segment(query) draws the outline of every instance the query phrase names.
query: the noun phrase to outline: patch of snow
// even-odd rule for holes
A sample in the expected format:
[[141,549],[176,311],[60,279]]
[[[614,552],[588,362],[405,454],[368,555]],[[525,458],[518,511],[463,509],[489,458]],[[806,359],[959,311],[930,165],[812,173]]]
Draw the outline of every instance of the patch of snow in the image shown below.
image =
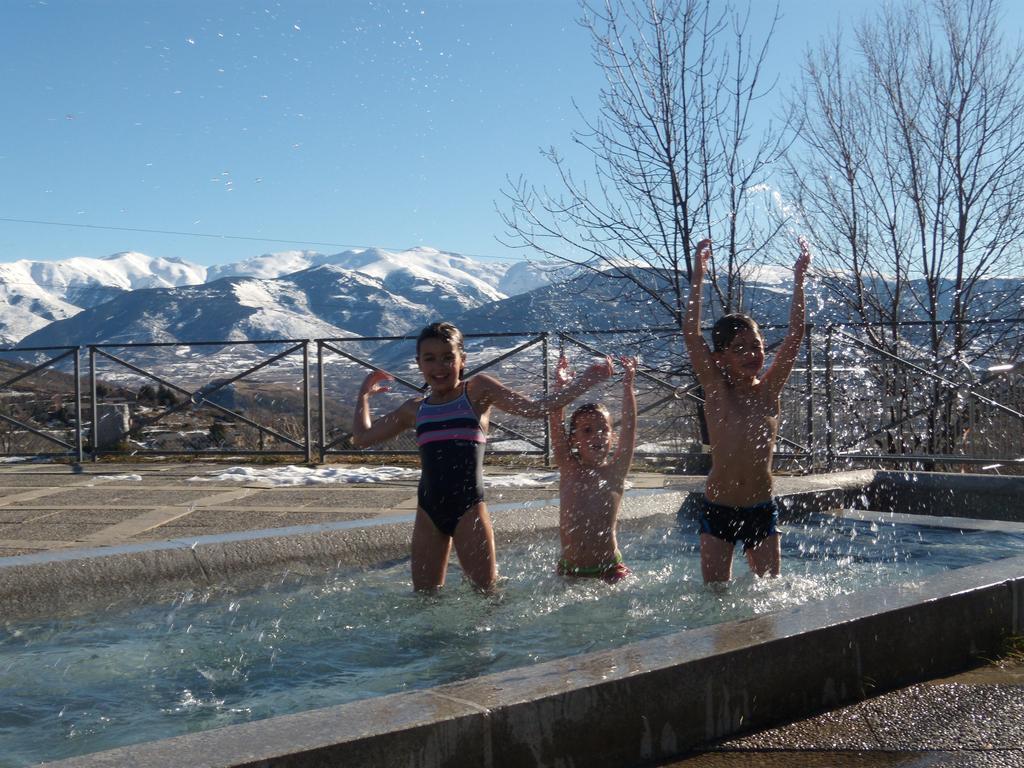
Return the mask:
[[520,440],[490,440],[488,443],[490,449],[506,452],[536,453],[540,450],[536,446],[526,441]]
[[657,443],[645,443],[636,445],[635,450],[636,453],[650,454],[673,453],[678,453],[686,449],[676,443],[671,442],[667,443],[659,442]]
[[545,487],[559,482],[560,472],[528,472],[506,475],[484,476],[485,487],[498,488],[526,488]]
[[[278,486],[318,485],[340,483],[376,483],[419,478],[419,469],[391,466],[371,466],[333,465],[315,468],[292,465],[280,467],[255,467],[237,466],[222,470],[215,470],[206,475],[189,477],[189,482],[256,482]],[[485,486],[493,488],[522,488],[545,487],[558,482],[559,472],[526,472],[507,475],[485,476]]]
[[196,476],[189,478],[189,482],[217,482],[228,481],[265,483],[277,486],[318,485],[336,483],[374,483],[415,478],[419,476],[419,470],[392,466],[371,467],[367,466],[331,466],[314,468],[290,465],[282,467],[261,468],[236,466],[223,470],[217,470],[204,477]]

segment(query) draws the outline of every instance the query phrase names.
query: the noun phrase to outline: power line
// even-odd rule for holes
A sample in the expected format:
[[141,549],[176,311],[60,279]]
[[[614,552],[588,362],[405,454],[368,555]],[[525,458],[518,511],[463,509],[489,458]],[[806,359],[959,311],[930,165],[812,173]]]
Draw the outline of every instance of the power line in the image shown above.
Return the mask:
[[[315,245],[346,248],[361,248],[366,246],[317,241],[309,241],[294,239],[285,239],[225,234],[181,231],[114,226],[27,219],[0,217],[0,221],[12,223],[17,223],[99,230],[118,231],[191,237],[200,237],[216,239],[253,241],[300,245]],[[406,250],[388,248],[388,250]]]
[[[214,233],[196,232],[116,226],[4,217],[0,217],[0,222],[28,224],[97,230],[169,235],[174,236],[246,241],[298,245],[326,246],[347,249],[355,249],[377,247],[385,250],[399,252],[409,250],[409,248],[382,245],[378,246],[368,246],[358,244],[300,240]],[[495,256],[462,253],[452,255],[460,255],[475,259],[492,260]]]

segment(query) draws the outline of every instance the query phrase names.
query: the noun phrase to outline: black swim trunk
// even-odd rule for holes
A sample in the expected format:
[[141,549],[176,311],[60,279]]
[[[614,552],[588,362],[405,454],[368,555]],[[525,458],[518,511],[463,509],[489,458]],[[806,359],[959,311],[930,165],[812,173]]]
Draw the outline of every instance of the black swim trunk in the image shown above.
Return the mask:
[[738,541],[743,541],[745,551],[752,549],[770,536],[777,534],[778,508],[774,499],[749,507],[741,507],[715,504],[702,495],[700,500],[699,533],[705,533],[734,544]]

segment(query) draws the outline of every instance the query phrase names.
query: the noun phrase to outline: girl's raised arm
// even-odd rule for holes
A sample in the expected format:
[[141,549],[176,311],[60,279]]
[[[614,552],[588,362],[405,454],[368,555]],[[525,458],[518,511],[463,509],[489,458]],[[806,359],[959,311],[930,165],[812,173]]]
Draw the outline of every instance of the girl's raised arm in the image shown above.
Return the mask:
[[351,443],[358,448],[363,448],[389,439],[415,426],[416,408],[419,400],[414,399],[407,401],[397,409],[372,421],[369,403],[370,397],[381,392],[389,391],[389,387],[385,386],[384,382],[394,380],[393,376],[387,372],[375,369],[365,379],[359,392],[353,417]]
[[541,418],[555,409],[563,408],[597,383],[610,377],[613,371],[612,359],[606,356],[604,361],[591,366],[568,386],[536,400],[531,399],[507,387],[496,379],[486,374],[477,374],[469,380],[473,390],[470,396],[484,408],[492,406],[509,413],[530,418]]

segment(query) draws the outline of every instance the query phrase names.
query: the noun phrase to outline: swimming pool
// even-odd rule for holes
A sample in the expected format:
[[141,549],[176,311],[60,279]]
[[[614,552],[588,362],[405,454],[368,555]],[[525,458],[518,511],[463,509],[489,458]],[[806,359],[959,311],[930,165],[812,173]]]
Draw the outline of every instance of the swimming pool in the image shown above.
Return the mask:
[[287,577],[258,590],[185,593],[173,601],[85,618],[8,623],[0,636],[0,687],[21,692],[0,702],[0,765],[17,766],[251,720],[440,684],[618,646],[718,622],[769,614],[813,601],[837,601],[864,589],[918,581],[943,570],[1020,554],[1024,540],[1022,534],[894,524],[884,516],[866,521],[823,514],[786,528],[783,577],[776,580],[753,580],[737,557],[735,582],[726,590],[708,590],[701,584],[696,538],[691,525],[652,526],[622,533],[621,544],[635,577],[613,587],[588,581],[567,582],[551,573],[556,551],[553,539],[499,552],[503,585],[499,595],[485,599],[458,585],[433,598],[410,593],[406,561],[368,569],[339,568],[320,578]]

